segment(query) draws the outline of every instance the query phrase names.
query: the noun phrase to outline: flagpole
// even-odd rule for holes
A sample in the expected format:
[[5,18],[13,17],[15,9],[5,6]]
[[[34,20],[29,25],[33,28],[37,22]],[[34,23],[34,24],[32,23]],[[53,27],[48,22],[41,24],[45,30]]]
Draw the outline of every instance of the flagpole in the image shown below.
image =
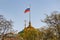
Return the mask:
[[24,19],[25,25],[24,25],[26,29],[26,19],[25,21]]
[[30,9],[29,16],[29,26],[31,26],[31,5],[29,5]]
[[[29,12],[29,22],[31,22],[31,12]],[[31,11],[31,10],[30,9],[30,11]]]

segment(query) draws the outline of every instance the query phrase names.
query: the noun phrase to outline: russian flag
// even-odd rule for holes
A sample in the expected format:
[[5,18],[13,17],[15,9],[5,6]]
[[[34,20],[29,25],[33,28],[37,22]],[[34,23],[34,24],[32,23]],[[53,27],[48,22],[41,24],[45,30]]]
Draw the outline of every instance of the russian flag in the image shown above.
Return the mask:
[[24,13],[30,12],[30,8],[26,8],[28,9],[25,9]]

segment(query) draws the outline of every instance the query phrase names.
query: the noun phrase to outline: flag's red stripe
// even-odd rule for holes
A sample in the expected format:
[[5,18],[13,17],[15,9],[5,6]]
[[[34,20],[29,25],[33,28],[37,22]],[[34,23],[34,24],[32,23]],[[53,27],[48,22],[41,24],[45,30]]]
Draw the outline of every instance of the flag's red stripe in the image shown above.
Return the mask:
[[30,10],[25,10],[25,14],[27,12],[30,12]]

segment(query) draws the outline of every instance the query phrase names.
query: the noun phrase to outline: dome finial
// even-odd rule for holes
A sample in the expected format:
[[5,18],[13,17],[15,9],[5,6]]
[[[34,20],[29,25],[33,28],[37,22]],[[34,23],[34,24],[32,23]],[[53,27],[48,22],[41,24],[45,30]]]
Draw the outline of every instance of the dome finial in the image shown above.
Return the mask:
[[29,20],[29,27],[31,27],[31,22]]

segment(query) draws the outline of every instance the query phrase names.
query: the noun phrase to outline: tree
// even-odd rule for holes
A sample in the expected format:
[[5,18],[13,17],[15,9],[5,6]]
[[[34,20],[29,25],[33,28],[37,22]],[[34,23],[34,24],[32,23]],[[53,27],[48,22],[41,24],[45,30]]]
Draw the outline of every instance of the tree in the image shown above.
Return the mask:
[[47,16],[43,22],[47,23],[50,28],[53,28],[53,32],[56,33],[58,40],[60,40],[60,13],[58,11],[54,11],[50,16],[46,15]]
[[12,28],[12,21],[11,20],[9,21],[5,19],[3,15],[0,15],[0,33],[2,40],[4,40],[4,34],[8,33]]

